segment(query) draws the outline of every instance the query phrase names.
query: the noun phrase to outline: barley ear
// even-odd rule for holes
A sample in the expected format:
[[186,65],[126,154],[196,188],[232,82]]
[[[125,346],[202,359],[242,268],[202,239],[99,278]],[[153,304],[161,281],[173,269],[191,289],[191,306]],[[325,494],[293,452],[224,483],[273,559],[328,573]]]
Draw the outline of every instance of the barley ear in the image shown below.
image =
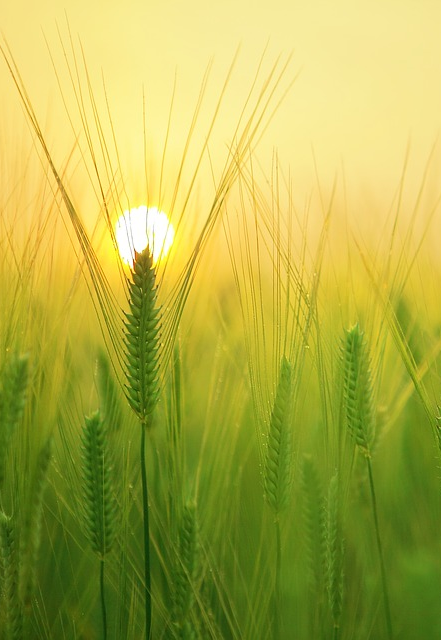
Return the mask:
[[325,530],[326,548],[326,564],[328,600],[334,626],[337,630],[339,626],[342,609],[343,595],[343,577],[344,541],[343,537],[339,490],[339,477],[337,471],[331,479],[329,485],[326,508]]
[[347,426],[350,433],[357,445],[366,456],[370,456],[374,437],[374,424],[373,395],[368,347],[357,323],[351,329],[347,330],[342,347],[342,354],[344,373],[344,396]]
[[269,426],[264,469],[264,495],[267,502],[276,515],[288,506],[292,477],[292,445],[291,422],[292,376],[292,366],[284,356],[281,363],[278,383]]
[[28,354],[21,355],[14,353],[6,360],[0,379],[0,489],[5,481],[5,465],[7,457],[8,446],[12,435],[15,429],[22,417],[25,405],[28,385],[28,364],[29,358]]
[[136,252],[131,278],[128,282],[129,288],[129,301],[130,313],[126,313],[125,330],[126,365],[126,396],[129,403],[143,425],[147,425],[157,401],[159,390],[159,319],[160,311],[156,304],[157,291],[156,278],[152,255],[148,247],[140,253]]
[[323,589],[324,585],[323,580],[326,552],[326,543],[324,535],[325,529],[324,518],[325,520],[325,504],[324,495],[317,469],[311,456],[304,455],[301,478],[303,501],[303,513],[305,549],[307,562],[308,574],[309,579],[316,598],[324,592]]
[[2,580],[1,585],[3,610],[0,618],[1,626],[5,632],[5,638],[8,640],[20,640],[23,636],[23,616],[19,592],[19,582],[17,550],[13,520],[0,511],[0,549],[2,568]]
[[178,637],[188,639],[196,635],[191,620],[190,614],[195,601],[195,593],[200,572],[200,556],[199,533],[196,504],[190,501],[184,507],[179,532],[178,558],[176,571],[173,614],[173,622],[178,631]]
[[82,446],[82,480],[84,515],[84,523],[88,539],[94,552],[102,559],[111,549],[116,533],[116,500],[113,488],[112,467],[106,437],[106,431],[98,411],[86,418],[81,436]]

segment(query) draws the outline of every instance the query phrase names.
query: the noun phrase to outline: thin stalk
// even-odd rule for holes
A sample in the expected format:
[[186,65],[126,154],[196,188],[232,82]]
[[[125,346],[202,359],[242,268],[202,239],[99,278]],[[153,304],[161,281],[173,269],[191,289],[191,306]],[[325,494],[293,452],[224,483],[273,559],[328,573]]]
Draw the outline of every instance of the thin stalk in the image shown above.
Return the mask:
[[386,621],[389,640],[392,640],[393,636],[389,598],[383,554],[382,545],[380,536],[377,510],[376,495],[375,493],[373,477],[371,461],[370,457],[366,457],[368,469],[370,489],[371,494],[374,522],[377,545],[379,555],[381,576],[385,611]]
[[144,532],[144,569],[145,591],[145,618],[146,640],[151,640],[152,626],[151,582],[150,544],[149,543],[149,519],[148,496],[148,490],[146,464],[145,445],[145,434],[147,426],[145,423],[141,423],[141,447],[140,451],[142,490],[143,520]]
[[275,581],[273,610],[274,612],[274,635],[273,633],[274,640],[279,640],[281,637],[282,624],[281,611],[281,564],[282,554],[281,533],[280,518],[276,517],[275,522],[276,544],[276,558]]
[[107,616],[105,598],[104,576],[104,572],[105,562],[104,558],[101,558],[100,563],[100,590],[101,606],[103,629],[103,640],[107,640]]

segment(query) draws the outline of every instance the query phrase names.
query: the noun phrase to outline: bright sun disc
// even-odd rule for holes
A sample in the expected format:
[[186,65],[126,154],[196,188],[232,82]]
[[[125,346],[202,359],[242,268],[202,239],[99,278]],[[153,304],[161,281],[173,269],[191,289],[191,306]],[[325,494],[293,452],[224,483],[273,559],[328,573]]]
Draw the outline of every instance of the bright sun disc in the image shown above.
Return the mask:
[[166,214],[155,207],[148,208],[144,205],[139,207],[124,211],[123,215],[119,217],[115,229],[115,234],[119,252],[123,261],[130,265],[134,263],[135,251],[139,253],[149,246],[155,263],[166,256],[174,240],[174,230]]

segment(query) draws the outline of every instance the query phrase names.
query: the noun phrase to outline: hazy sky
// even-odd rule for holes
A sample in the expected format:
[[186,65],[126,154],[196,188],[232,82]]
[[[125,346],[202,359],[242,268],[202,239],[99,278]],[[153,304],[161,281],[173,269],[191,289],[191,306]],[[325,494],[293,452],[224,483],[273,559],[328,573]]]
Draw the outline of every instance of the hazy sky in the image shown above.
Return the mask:
[[[236,48],[242,46],[221,121],[226,145],[263,50],[268,43],[267,66],[278,55],[293,55],[287,78],[300,74],[266,135],[260,154],[270,157],[272,148],[278,148],[282,164],[289,168],[300,189],[308,190],[313,181],[313,150],[321,180],[326,184],[344,167],[346,179],[353,189],[381,190],[398,182],[408,142],[411,150],[410,174],[419,180],[427,156],[441,129],[441,3],[437,0],[337,0],[331,1],[263,0],[188,0],[184,3],[171,0],[64,0],[17,1],[5,3],[0,11],[0,27],[13,52],[32,99],[53,140],[63,140],[60,95],[44,39],[45,35],[58,65],[63,62],[55,24],[67,39],[66,14],[73,34],[81,39],[94,86],[99,86],[101,70],[105,78],[112,112],[121,135],[120,144],[130,149],[142,126],[134,123],[141,106],[142,85],[146,86],[150,126],[163,134],[176,72],[177,78],[175,121],[188,123],[207,63],[214,60],[211,76],[212,95],[221,85]],[[4,65],[0,63],[1,100],[0,111],[5,122],[23,132],[24,126]]]

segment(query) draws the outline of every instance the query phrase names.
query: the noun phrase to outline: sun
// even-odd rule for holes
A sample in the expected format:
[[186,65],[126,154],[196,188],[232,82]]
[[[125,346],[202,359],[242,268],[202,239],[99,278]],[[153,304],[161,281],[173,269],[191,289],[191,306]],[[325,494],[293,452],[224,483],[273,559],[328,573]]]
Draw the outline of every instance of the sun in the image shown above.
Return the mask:
[[149,207],[142,205],[137,208],[125,210],[118,220],[115,227],[115,234],[119,252],[122,260],[129,265],[133,265],[135,253],[143,251],[148,244],[155,264],[164,258],[167,254],[174,240],[174,230],[166,214],[156,207]]

